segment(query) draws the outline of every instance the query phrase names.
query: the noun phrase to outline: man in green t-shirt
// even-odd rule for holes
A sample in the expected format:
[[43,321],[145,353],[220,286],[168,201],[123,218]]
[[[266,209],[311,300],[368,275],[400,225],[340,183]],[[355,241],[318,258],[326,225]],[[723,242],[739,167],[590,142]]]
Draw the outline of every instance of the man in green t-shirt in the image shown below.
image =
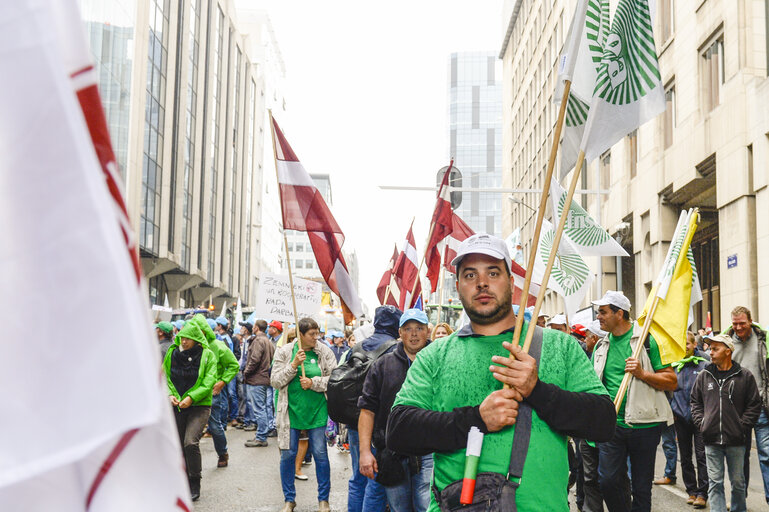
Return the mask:
[[[526,324],[520,339],[522,345],[526,328],[537,328],[543,335],[540,363],[511,343],[516,320],[512,307],[514,280],[510,270],[512,263],[504,241],[488,234],[476,234],[462,242],[452,263],[456,268],[456,288],[471,323],[449,336],[435,341],[419,352],[396,399],[387,424],[387,446],[395,452],[419,456],[434,453],[433,489],[440,493],[450,484],[463,479],[468,431],[475,426],[485,434],[477,471],[507,475],[520,403],[526,403],[532,410],[529,447],[516,497],[517,511],[567,511],[568,456],[566,435],[602,441],[611,439],[615,422],[613,405],[577,342],[563,333]],[[435,493],[431,497],[430,512],[439,511]],[[502,389],[503,384],[510,384],[512,389]]]
[[[648,345],[641,350],[639,358],[632,358],[633,350],[639,342],[641,329],[630,320],[630,301],[621,292],[609,290],[600,300],[592,302],[598,309],[597,316],[601,329],[609,333],[595,345],[592,356],[594,368],[612,398],[616,397],[626,372],[633,375],[616,418],[617,426],[613,438],[607,442],[599,443],[599,481],[604,500],[610,512],[631,510],[641,512],[651,510],[651,491],[656,453],[663,428],[673,422],[672,411],[664,391],[674,391],[677,386],[677,377],[670,365],[662,365],[658,344],[649,334]],[[632,505],[627,473],[627,462],[630,457],[632,481]]]

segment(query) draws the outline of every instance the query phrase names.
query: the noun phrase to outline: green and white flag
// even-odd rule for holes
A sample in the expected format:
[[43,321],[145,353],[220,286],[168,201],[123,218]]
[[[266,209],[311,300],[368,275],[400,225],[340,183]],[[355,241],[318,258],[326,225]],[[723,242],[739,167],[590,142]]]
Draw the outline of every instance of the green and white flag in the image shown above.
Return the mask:
[[611,30],[606,39],[583,138],[580,146],[586,155],[586,162],[590,162],[635,129],[664,111],[666,104],[656,52],[649,9],[648,0],[620,0],[611,24]]
[[[590,287],[593,277],[592,273],[575,246],[566,237],[562,237],[559,249],[553,266],[547,287],[553,290],[564,298],[566,313],[570,316],[574,316],[579,309]],[[542,234],[537,249],[535,263],[532,276],[535,282],[542,282],[547,263],[551,253],[555,236],[555,231],[552,224],[543,218]]]
[[588,115],[590,100],[594,91],[599,67],[603,54],[603,47],[609,31],[609,0],[579,0],[571,23],[564,48],[559,60],[559,75],[554,100],[557,104],[562,101],[564,82],[570,79],[571,85],[561,144],[560,175],[561,179],[573,168],[578,157],[579,149]]
[[[608,232],[597,223],[582,207],[578,202],[572,201],[569,210],[564,228],[564,235],[578,251],[582,256],[629,256],[627,252],[610,236]],[[550,198],[552,203],[554,223],[561,217],[567,193],[556,180],[551,180]]]

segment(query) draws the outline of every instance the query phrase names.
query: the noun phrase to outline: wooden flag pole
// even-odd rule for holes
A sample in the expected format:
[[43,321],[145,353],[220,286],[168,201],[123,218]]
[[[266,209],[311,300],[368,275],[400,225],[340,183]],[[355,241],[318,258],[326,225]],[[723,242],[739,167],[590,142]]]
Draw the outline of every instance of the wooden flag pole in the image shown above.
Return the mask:
[[[649,313],[646,318],[641,335],[638,340],[637,344],[632,353],[632,358],[638,359],[644,346],[644,341],[649,333],[650,328],[659,302],[659,297],[655,295]],[[630,381],[634,376],[630,373],[625,373],[616,397],[614,398],[615,412],[618,412],[624,400],[626,392],[629,386]]]
[[[296,306],[295,293],[293,284],[293,280],[287,237],[284,227],[283,232],[287,264],[293,309],[295,321],[297,339],[297,343],[299,343],[299,350],[303,350],[301,343],[301,335],[299,331],[297,310]],[[281,214],[281,222],[283,218],[283,201],[278,171],[276,141],[274,126],[274,122],[271,110],[268,110],[270,121],[272,136],[273,150],[278,188],[279,196],[280,194]],[[305,378],[305,368],[302,362],[301,367],[302,378]]]
[[[518,346],[524,321],[524,316],[530,288],[536,256],[536,249],[538,245],[548,199],[551,180],[553,175],[558,148],[560,141],[562,128],[565,118],[566,109],[570,93],[571,81],[567,79],[564,83],[564,91],[555,128],[554,136],[550,154],[537,216],[528,262],[527,270],[521,296],[521,301],[516,321],[512,344]],[[527,353],[529,345],[524,345],[523,350]],[[532,316],[532,322],[536,321],[537,316]],[[534,328],[527,331],[533,335]],[[541,288],[546,288],[545,280]],[[505,385],[506,389],[511,386]]]
[[[542,285],[539,291],[532,316],[532,318],[537,318],[543,301],[547,286],[555,261],[572,200],[581,173],[581,169],[585,159],[585,151],[581,150],[574,170],[572,179],[555,234],[547,265],[542,280]],[[534,333],[534,329],[528,329],[522,350],[528,351]],[[536,253],[536,249],[532,252]]]

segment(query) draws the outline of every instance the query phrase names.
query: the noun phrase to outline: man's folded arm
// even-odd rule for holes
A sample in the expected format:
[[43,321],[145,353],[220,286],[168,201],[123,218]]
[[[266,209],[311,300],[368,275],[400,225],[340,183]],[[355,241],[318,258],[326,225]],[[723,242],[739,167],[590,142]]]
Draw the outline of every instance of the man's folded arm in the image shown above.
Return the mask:
[[526,401],[551,428],[564,434],[577,438],[600,442],[610,441],[613,436],[616,423],[616,415],[614,405],[608,395],[586,392],[578,392],[566,391],[555,385],[539,380]]
[[388,448],[398,453],[418,456],[425,455],[435,452],[446,452],[458,450],[466,447],[468,432],[472,426],[478,427],[482,432],[487,433],[487,428],[481,417],[478,406],[461,407],[447,412],[432,411],[413,406],[403,405],[397,405],[391,410],[387,424],[386,444]]

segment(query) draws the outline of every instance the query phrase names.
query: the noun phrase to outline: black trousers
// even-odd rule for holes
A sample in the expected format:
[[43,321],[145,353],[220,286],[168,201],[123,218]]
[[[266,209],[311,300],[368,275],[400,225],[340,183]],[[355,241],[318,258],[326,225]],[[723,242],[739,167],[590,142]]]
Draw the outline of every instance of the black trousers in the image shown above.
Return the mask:
[[[691,496],[698,496],[708,499],[708,478],[704,445],[702,435],[693,423],[678,416],[674,416],[676,434],[678,441],[680,460],[684,483],[687,493]],[[693,448],[696,461],[696,471],[692,460]]]
[[586,440],[580,440],[578,448],[581,455],[584,479],[583,489],[584,493],[584,500],[580,508],[584,512],[603,512],[603,498],[600,488],[598,472],[599,453],[598,448],[589,445]]
[[178,410],[175,406],[173,409],[180,441],[182,446],[188,478],[195,478],[200,479],[202,469],[201,454],[199,446],[199,442],[202,436],[210,415],[210,406],[192,406],[185,409]]

